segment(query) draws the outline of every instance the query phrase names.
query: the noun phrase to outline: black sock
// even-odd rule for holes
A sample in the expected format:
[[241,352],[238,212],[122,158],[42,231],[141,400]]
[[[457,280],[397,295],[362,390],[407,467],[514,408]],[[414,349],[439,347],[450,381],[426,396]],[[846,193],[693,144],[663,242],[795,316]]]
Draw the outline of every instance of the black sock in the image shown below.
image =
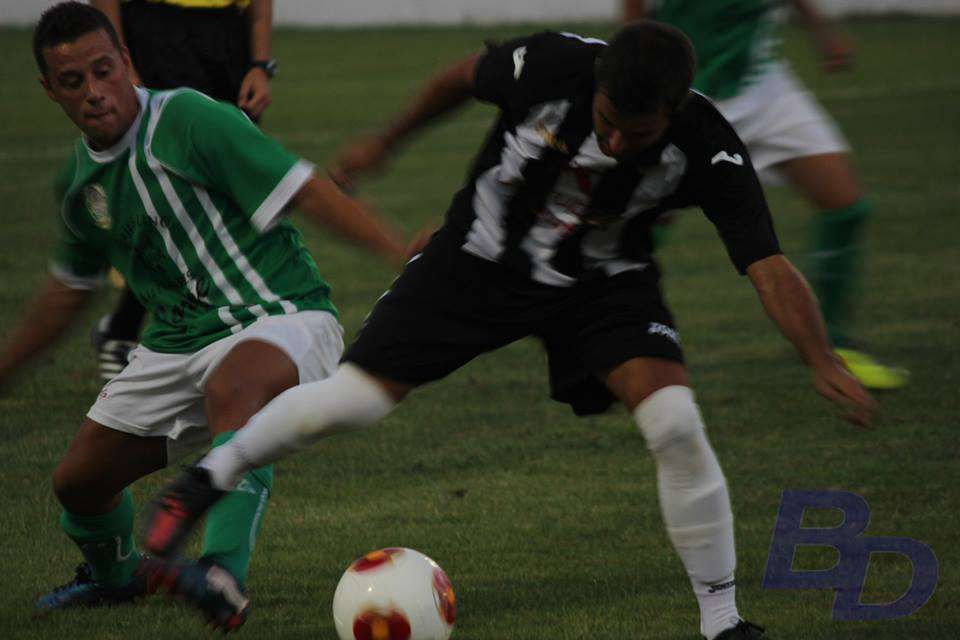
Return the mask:
[[124,288],[119,303],[111,315],[111,319],[106,334],[107,339],[138,341],[140,329],[146,314],[146,310],[128,288]]

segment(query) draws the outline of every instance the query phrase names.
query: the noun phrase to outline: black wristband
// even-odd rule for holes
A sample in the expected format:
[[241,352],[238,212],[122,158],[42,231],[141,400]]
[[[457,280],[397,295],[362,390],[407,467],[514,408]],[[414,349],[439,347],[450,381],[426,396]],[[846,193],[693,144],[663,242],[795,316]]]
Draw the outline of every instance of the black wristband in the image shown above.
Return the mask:
[[250,63],[250,68],[260,68],[266,73],[269,78],[274,78],[277,72],[278,64],[277,59],[268,59],[266,60],[255,60]]

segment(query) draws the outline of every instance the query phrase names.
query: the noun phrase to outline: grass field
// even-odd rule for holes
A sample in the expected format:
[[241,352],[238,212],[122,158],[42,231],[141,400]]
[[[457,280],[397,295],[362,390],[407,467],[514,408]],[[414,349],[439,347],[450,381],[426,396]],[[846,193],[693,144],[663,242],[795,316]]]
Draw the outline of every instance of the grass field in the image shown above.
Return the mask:
[[[856,149],[858,168],[876,206],[861,334],[877,353],[914,371],[909,389],[880,397],[883,413],[875,429],[865,431],[843,424],[809,386],[808,375],[765,317],[747,281],[735,275],[710,224],[698,213],[684,217],[663,257],[666,292],[679,322],[704,417],[732,488],[739,551],[738,590],[741,611],[781,640],[957,638],[960,627],[960,558],[958,392],[960,381],[960,224],[960,83],[955,58],[960,20],[901,20],[849,22],[860,51],[859,67],[845,76],[822,77],[800,32],[788,31],[786,47],[799,72],[839,121]],[[653,463],[632,423],[621,411],[583,421],[547,399],[544,359],[536,343],[524,342],[478,360],[440,384],[423,389],[373,432],[335,438],[278,465],[274,497],[251,570],[252,617],[242,632],[245,638],[335,638],[329,607],[339,574],[352,559],[373,548],[399,544],[420,549],[443,564],[458,591],[458,639],[697,639],[697,605],[663,531],[656,499]],[[73,612],[34,622],[30,617],[34,595],[69,578],[80,555],[57,526],[58,508],[47,479],[99,388],[85,332],[112,296],[103,296],[70,339],[0,394],[0,483],[4,492],[0,524],[0,638],[133,639],[188,638],[205,634],[194,611],[158,600],[134,608]],[[320,163],[346,138],[365,133],[398,108],[429,71],[493,38],[533,29],[533,28],[284,32],[277,34],[276,52],[283,65],[264,127],[289,147]],[[912,537],[931,545],[939,558],[940,587],[923,609],[906,619],[872,623],[833,622],[830,591],[767,591],[760,586],[782,490],[800,488],[845,489],[866,497],[873,511],[867,535]],[[8,333],[18,309],[45,272],[56,215],[49,184],[75,133],[37,85],[27,32],[5,31],[0,40],[0,333]],[[409,232],[442,214],[493,114],[476,106],[412,144],[384,177],[370,183],[364,193]],[[309,244],[330,282],[347,330],[352,332],[392,277],[387,269],[314,230],[306,230]],[[888,602],[907,589],[911,569],[903,557],[876,556],[867,579],[865,602]],[[786,191],[772,190],[770,197],[784,248],[799,258],[806,241],[807,206]],[[798,562],[805,568],[828,568],[834,555],[807,549]],[[141,505],[167,473],[135,486]],[[606,34],[610,26],[572,26],[582,32]],[[836,524],[829,513],[812,522]]]

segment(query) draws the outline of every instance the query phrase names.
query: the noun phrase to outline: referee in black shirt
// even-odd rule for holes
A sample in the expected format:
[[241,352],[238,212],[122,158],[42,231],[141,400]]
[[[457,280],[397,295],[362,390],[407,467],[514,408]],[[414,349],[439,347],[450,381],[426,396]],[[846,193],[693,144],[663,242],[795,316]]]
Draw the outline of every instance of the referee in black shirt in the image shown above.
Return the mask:
[[[258,121],[271,102],[270,80],[276,72],[277,62],[271,57],[273,0],[90,0],[90,4],[106,14],[129,50],[136,74],[135,82],[152,89],[194,88],[215,99],[234,103],[246,112],[254,121]],[[146,311],[129,289],[124,289],[114,313],[102,318],[93,332],[93,342],[98,355],[101,377],[106,381],[112,379],[126,365],[129,352],[136,344]]]

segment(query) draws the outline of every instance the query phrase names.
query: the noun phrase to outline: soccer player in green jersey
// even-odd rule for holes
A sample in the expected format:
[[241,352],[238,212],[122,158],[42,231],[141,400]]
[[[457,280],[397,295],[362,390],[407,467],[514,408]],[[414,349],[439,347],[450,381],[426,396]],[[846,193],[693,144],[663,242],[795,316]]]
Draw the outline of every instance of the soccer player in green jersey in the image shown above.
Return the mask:
[[844,36],[807,0],[625,0],[624,20],[633,21],[648,17],[679,27],[692,41],[699,61],[694,87],[714,100],[716,105],[746,144],[756,171],[770,184],[785,181],[808,200],[820,213],[814,217],[812,245],[809,252],[810,279],[820,301],[827,327],[837,353],[866,388],[895,389],[907,384],[910,374],[902,368],[883,365],[858,347],[853,334],[854,303],[861,271],[863,231],[872,211],[850,161],[849,147],[835,123],[777,55],[776,27],[786,8],[793,7],[809,27],[829,71],[848,68],[854,51]]
[[130,58],[104,14],[80,2],[65,2],[46,10],[34,31],[34,52],[45,92],[83,133],[56,185],[60,237],[49,280],[0,349],[0,384],[65,331],[85,304],[109,265],[119,270],[153,318],[128,366],[104,387],[53,474],[53,488],[64,509],[60,521],[64,531],[78,546],[86,561],[76,579],[37,600],[40,611],[124,601],[149,591],[156,578],[199,604],[215,624],[230,629],[242,624],[246,611],[242,591],[253,546],[271,490],[272,467],[253,469],[208,518],[200,564],[171,564],[142,558],[132,537],[135,510],[128,485],[161,468],[188,449],[212,439],[215,448],[279,393],[298,384],[322,379],[334,372],[342,352],[342,333],[327,285],[284,212],[294,206],[311,219],[390,261],[400,261],[405,248],[383,222],[315,174],[314,168],[267,137],[237,108],[189,89],[158,92],[135,87],[129,78]]

